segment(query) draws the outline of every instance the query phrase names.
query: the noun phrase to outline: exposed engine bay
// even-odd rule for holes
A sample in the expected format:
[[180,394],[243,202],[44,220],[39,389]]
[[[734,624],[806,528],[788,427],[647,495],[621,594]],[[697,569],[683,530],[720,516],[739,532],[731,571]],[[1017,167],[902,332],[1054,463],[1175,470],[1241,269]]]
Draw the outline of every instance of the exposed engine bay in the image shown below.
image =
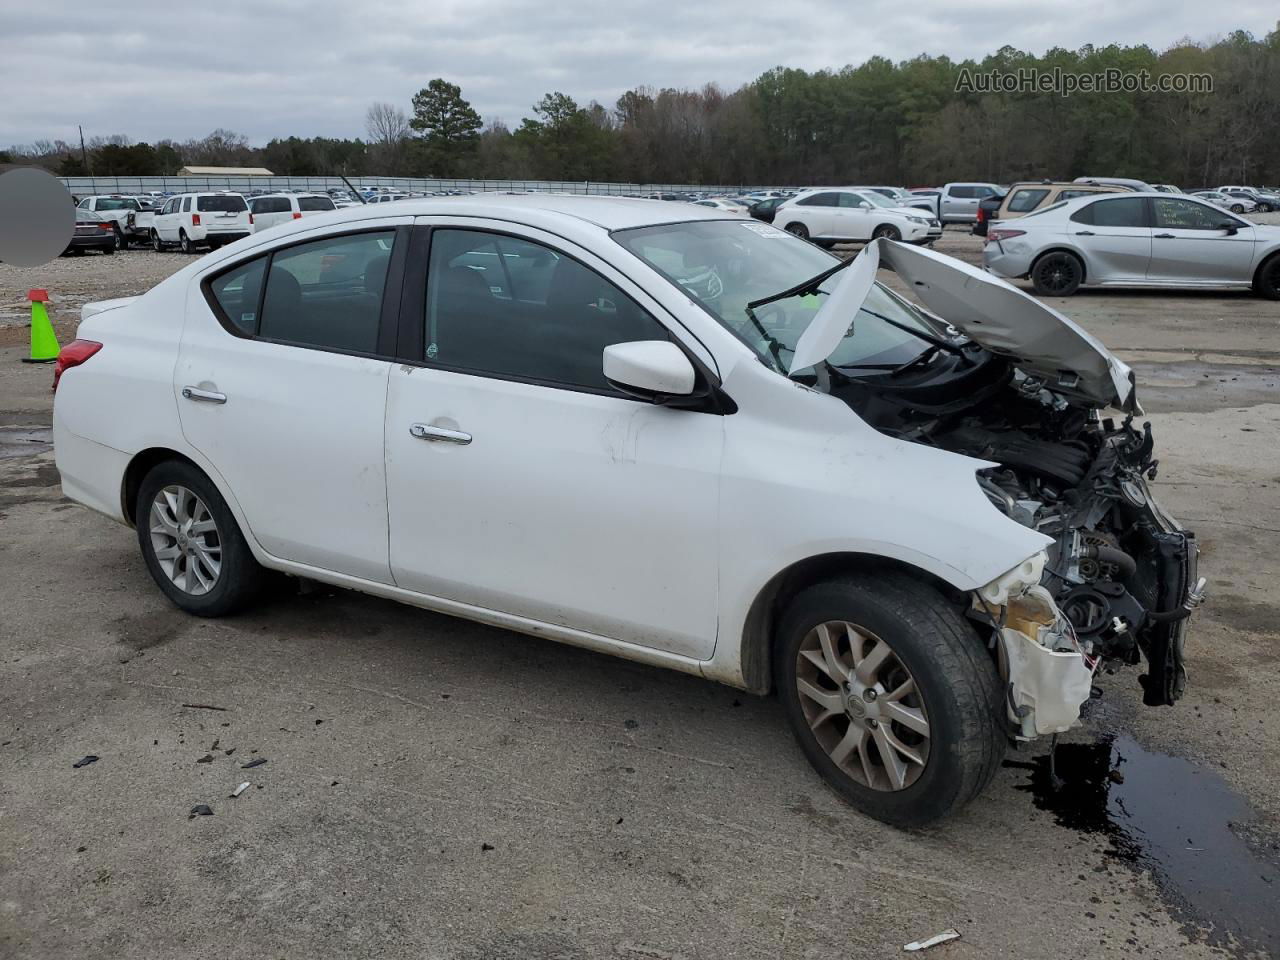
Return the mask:
[[890,435],[996,463],[978,473],[978,482],[993,505],[1015,521],[1053,538],[1039,584],[1067,622],[1072,647],[1083,653],[1090,670],[1101,660],[1137,664],[1145,658],[1148,670],[1140,677],[1146,705],[1171,705],[1181,696],[1185,682],[1183,642],[1187,618],[1203,596],[1203,582],[1197,582],[1195,539],[1160,508],[1147,487],[1159,469],[1150,424],[1136,425],[1132,414],[1106,417],[1090,402],[1049,387],[1041,377],[1027,375],[1010,360],[957,337],[948,351],[938,351],[925,363],[884,373],[827,366],[816,385],[849,403],[869,424]]

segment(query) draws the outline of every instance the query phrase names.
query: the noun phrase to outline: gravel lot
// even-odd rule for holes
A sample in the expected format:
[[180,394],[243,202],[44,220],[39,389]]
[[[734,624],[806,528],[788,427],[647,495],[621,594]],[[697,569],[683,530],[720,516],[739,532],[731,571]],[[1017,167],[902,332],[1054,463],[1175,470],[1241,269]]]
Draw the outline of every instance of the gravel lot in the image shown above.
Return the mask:
[[[789,738],[778,703],[708,683],[330,588],[301,595],[285,590],[249,614],[211,623],[186,617],[167,605],[145,572],[133,534],[63,499],[41,429],[51,422],[50,368],[24,365],[27,287],[49,287],[60,338],[71,336],[81,302],[138,293],[191,260],[178,253],[134,252],[64,259],[34,271],[0,266],[0,838],[0,958],[114,957],[753,958],[900,956],[903,944],[955,927],[962,939],[930,950],[930,958],[1192,957],[1264,955],[1279,950],[1273,910],[1242,919],[1251,944],[1232,941],[1230,907],[1213,912],[1152,856],[1130,862],[1115,835],[1078,829],[1033,804],[1024,754],[962,816],[931,830],[903,834],[858,815],[827,791]],[[1202,779],[1214,773],[1249,806],[1234,826],[1273,883],[1280,874],[1280,594],[1280,306],[1245,294],[1087,293],[1056,303],[1135,366],[1162,460],[1156,488],[1166,506],[1200,534],[1212,595],[1192,627],[1188,696],[1174,708],[1141,708],[1135,670],[1102,678],[1106,694],[1069,740],[1083,745],[1124,730],[1146,749],[1192,760]],[[961,231],[948,231],[938,249],[974,260],[981,247]],[[196,803],[209,803],[215,815],[187,819]],[[1187,824],[1187,857],[1203,849]],[[102,759],[78,770],[71,764],[90,753]]]

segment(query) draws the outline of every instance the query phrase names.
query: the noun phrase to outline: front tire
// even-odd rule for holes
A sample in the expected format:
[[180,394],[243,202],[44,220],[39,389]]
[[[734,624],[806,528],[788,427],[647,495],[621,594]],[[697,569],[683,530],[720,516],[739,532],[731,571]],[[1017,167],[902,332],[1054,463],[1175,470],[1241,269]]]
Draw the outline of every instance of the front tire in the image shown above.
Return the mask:
[[196,616],[217,617],[237,611],[256,598],[265,580],[263,568],[256,562],[226,502],[208,477],[190,463],[171,459],[154,466],[141,482],[135,506],[136,530],[146,566],[163,593],[178,607]]
[[893,225],[884,224],[877,227],[873,232],[872,239],[885,239],[895,241],[901,241],[901,232]]
[[152,229],[151,234],[151,244],[154,251],[158,253],[164,251],[164,245],[157,231]]
[[822,582],[803,591],[792,600],[782,618],[774,649],[774,677],[792,730],[810,762],[835,791],[864,813],[895,826],[918,827],[948,816],[973,799],[991,781],[1004,755],[1006,743],[998,672],[979,637],[957,609],[932,588],[901,574],[884,574]]
[[810,235],[806,225],[799,223],[791,223],[786,226],[786,231],[804,240],[808,240]]
[[1064,297],[1073,295],[1079,288],[1084,278],[1084,267],[1080,260],[1072,254],[1064,252],[1054,252],[1041,257],[1032,268],[1031,275],[1035,291],[1040,296]]
[[1230,205],[1230,211],[1237,214],[1242,214],[1244,211],[1243,205],[1238,203]]

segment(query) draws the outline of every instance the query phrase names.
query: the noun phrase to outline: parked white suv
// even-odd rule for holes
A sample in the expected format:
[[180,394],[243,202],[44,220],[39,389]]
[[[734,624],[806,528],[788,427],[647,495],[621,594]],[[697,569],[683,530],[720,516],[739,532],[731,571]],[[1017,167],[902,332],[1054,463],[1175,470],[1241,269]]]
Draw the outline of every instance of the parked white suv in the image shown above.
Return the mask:
[[878,193],[852,188],[818,188],[805,191],[776,207],[773,223],[793,234],[828,248],[839,242],[865,242],[878,238],[928,244],[941,236],[941,224],[926,211],[897,207]]
[[253,219],[244,197],[237,193],[200,192],[177,195],[168,199],[152,219],[151,242],[156,252],[175,244],[185,253],[194,253],[198,245],[207,244],[212,250],[251,234]]
[[[928,249],[878,239],[844,262],[769,225],[697,207],[601,197],[489,194],[359,207],[282,226],[195,262],[140,297],[85,305],[77,338],[59,356],[52,427],[64,494],[134,528],[148,572],[173,604],[198,616],[221,616],[253,600],[269,568],[778,696],[801,747],[823,778],[866,813],[900,825],[928,823],[970,801],[998,771],[1007,740],[1050,736],[1074,726],[1099,662],[1148,663],[1144,700],[1169,705],[1182,694],[1185,619],[1199,599],[1195,539],[1160,509],[1149,484],[1155,453],[1151,433],[1099,410],[1138,411],[1131,371],[1079,327],[1013,286]],[[876,282],[877,268],[894,269],[925,310]]]
[[253,197],[248,200],[249,209],[253,217],[253,232],[257,233],[278,225],[319,213],[328,212],[337,209],[334,200],[326,194],[281,194],[264,195]]

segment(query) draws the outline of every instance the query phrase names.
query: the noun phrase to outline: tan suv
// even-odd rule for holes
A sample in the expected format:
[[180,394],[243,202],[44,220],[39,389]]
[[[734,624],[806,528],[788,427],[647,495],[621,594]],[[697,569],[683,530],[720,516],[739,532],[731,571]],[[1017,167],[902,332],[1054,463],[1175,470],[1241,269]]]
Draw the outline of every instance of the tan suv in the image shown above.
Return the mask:
[[1116,192],[1131,192],[1130,188],[1109,184],[1042,182],[1020,182],[1012,185],[992,218],[1002,220],[1020,217],[1051,204],[1095,193]]
[[1003,196],[989,198],[979,203],[978,216],[971,232],[980,236],[986,235],[990,221],[1014,219],[1058,202],[1097,193],[1114,192],[1130,192],[1131,188],[1114,184],[1042,181],[1025,181],[1014,183]]

